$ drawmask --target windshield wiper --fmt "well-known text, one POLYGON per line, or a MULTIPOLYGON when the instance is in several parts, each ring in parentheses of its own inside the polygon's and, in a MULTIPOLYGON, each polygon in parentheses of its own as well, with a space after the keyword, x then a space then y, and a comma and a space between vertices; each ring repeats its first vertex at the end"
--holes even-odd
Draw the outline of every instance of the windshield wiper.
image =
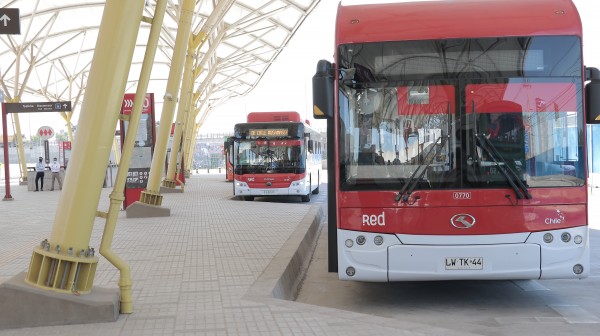
POLYGON ((532 197, 523 181, 519 177, 507 163, 503 158, 491 141, 483 135, 480 134, 475 137, 481 146, 486 152, 494 162, 503 175, 515 192, 518 199, 524 199, 522 198, 532 199, 532 197))
MULTIPOLYGON (((424 167, 421 163, 405 183, 402 188, 398 193, 395 198, 396 202, 400 201, 407 202, 412 192, 416 186, 419 181, 427 170, 429 166, 433 163, 435 156, 432 156, 428 163, 424 167)), ((440 135, 436 140, 429 150, 425 156, 425 158, 428 158, 430 153, 435 149, 442 136, 440 135)), ((449 142, 449 135, 447 141, 442 144, 442 148, 439 150, 443 150, 447 142, 449 142)))

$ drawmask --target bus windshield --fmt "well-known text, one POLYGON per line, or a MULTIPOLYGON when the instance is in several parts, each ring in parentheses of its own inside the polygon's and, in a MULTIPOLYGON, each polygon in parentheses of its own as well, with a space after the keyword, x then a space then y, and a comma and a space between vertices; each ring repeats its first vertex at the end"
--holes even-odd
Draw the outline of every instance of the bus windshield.
POLYGON ((340 46, 338 50, 339 80, 340 173, 342 190, 381 189, 398 190, 410 182, 418 189, 492 188, 509 187, 517 179, 528 188, 547 187, 582 186, 585 180, 583 145, 583 117, 581 93, 581 56, 578 37, 546 36, 542 37, 523 37, 366 43, 340 46))
POLYGON ((300 173, 304 172, 305 168, 304 145, 302 140, 244 140, 236 141, 234 149, 235 159, 235 168, 236 174, 261 173, 300 173))
POLYGON ((255 122, 249 123, 236 124, 234 128, 235 136, 234 150, 233 152, 234 158, 235 174, 285 173, 301 174, 305 172, 306 155, 304 133, 305 129, 302 123, 292 122, 255 122))

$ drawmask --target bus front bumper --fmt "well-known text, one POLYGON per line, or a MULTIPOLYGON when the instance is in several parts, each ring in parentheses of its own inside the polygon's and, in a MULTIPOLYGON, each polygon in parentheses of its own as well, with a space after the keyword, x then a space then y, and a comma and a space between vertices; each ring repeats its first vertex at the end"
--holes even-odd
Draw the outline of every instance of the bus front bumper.
POLYGON ((306 187, 306 183, 303 178, 302 180, 296 181, 290 183, 290 187, 286 188, 250 188, 247 183, 238 181, 234 181, 234 196, 266 196, 285 195, 298 196, 307 195, 309 192, 306 187))
POLYGON ((535 279, 584 278, 588 276, 590 269, 587 226, 572 228, 530 233, 477 236, 422 236, 385 234, 351 231, 338 229, 338 256, 339 278, 345 280, 380 282, 395 281, 464 280, 535 279), (566 231, 571 238, 567 241, 561 239, 566 231), (552 241, 548 242, 548 234, 552 234, 552 241))

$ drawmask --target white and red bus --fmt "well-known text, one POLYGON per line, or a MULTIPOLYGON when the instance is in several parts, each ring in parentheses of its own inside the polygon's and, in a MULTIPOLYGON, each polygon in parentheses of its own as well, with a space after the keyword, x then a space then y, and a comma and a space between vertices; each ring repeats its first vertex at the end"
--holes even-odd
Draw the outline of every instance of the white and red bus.
POLYGON ((582 26, 576 8, 570 0, 459 0, 423 2, 338 6, 334 62, 319 61, 313 81, 314 117, 328 120, 329 271, 338 271, 339 279, 366 281, 586 278, 590 273, 586 176, 586 121, 594 124, 599 106, 598 70, 582 65, 582 26))
POLYGON ((248 114, 247 123, 236 124, 234 130, 233 144, 234 188, 234 195, 250 201, 259 196, 294 195, 300 196, 303 202, 309 202, 311 193, 318 195, 322 162, 321 161, 324 145, 321 134, 310 127, 307 122, 302 122, 300 116, 297 112, 253 112, 248 114))

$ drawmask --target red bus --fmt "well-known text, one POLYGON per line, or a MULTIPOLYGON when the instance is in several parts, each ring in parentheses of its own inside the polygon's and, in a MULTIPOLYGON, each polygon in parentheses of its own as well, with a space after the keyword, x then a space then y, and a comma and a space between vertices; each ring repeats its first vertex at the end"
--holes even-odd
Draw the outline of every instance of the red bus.
POLYGON ((586 123, 596 123, 599 100, 597 69, 583 67, 582 56, 582 24, 571 0, 469 0, 338 6, 334 62, 319 61, 313 81, 314 118, 327 119, 328 139, 329 271, 338 271, 341 280, 373 281, 586 278, 590 271, 587 206, 586 123))
POLYGON ((225 166, 226 174, 226 181, 228 182, 232 182, 233 180, 233 157, 232 153, 233 143, 233 138, 231 137, 226 137, 224 141, 223 153, 225 158, 225 162, 226 168, 225 166))
POLYGON ((311 193, 318 194, 320 181, 322 153, 324 149, 321 134, 310 127, 307 122, 302 122, 300 116, 297 112, 253 112, 248 114, 247 123, 236 124, 234 128, 233 146, 234 186, 234 195, 250 201, 257 196, 296 195, 300 196, 303 202, 309 202, 311 193))

